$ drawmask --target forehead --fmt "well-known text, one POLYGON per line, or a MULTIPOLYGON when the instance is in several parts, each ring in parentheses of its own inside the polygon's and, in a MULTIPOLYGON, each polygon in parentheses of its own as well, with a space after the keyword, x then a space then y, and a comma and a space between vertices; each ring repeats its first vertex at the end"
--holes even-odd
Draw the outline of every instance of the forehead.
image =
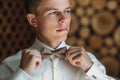
POLYGON ((43 9, 47 8, 51 8, 64 9, 68 7, 70 7, 70 3, 69 0, 41 0, 41 4, 40 2, 39 8, 43 9))

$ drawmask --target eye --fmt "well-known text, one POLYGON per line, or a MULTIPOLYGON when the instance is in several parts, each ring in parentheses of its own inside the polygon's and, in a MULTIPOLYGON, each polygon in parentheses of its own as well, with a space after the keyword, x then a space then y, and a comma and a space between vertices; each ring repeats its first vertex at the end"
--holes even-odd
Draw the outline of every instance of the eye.
POLYGON ((67 13, 71 13, 71 11, 72 10, 68 9, 64 12, 67 13))
POLYGON ((48 14, 50 15, 55 15, 59 14, 55 11, 50 13, 48 14))

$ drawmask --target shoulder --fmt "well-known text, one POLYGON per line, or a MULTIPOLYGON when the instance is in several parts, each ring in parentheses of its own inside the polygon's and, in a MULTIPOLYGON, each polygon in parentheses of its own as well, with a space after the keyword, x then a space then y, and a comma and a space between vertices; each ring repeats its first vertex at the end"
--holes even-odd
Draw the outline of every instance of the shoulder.
POLYGON ((21 58, 22 51, 19 51, 18 53, 14 55, 4 59, 1 65, 1 66, 4 65, 6 66, 13 71, 15 71, 19 66, 19 65, 21 58))
POLYGON ((2 63, 6 63, 10 62, 15 61, 21 58, 21 55, 22 51, 19 51, 18 53, 8 57, 4 59, 2 63))
POLYGON ((0 65, 0 80, 2 79, 3 80, 7 78, 14 72, 19 68, 19 65, 21 57, 21 51, 18 52, 18 53, 14 55, 4 59, 3 61, 0 65))

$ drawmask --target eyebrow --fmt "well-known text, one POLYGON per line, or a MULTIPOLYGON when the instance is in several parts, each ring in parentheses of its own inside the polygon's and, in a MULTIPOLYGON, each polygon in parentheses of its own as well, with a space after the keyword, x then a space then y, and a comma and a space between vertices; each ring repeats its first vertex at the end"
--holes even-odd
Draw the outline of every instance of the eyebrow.
MULTIPOLYGON (((44 13, 51 10, 59 10, 55 8, 46 8, 44 12, 42 13, 44 13)), ((71 9, 71 7, 67 7, 66 9, 71 9)))

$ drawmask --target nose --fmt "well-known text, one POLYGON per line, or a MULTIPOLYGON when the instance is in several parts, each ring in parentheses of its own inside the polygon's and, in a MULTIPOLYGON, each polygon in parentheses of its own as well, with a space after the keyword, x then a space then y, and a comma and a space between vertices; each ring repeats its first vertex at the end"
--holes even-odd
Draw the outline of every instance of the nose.
POLYGON ((67 21, 67 17, 64 13, 60 13, 59 16, 59 23, 61 24, 67 21))

